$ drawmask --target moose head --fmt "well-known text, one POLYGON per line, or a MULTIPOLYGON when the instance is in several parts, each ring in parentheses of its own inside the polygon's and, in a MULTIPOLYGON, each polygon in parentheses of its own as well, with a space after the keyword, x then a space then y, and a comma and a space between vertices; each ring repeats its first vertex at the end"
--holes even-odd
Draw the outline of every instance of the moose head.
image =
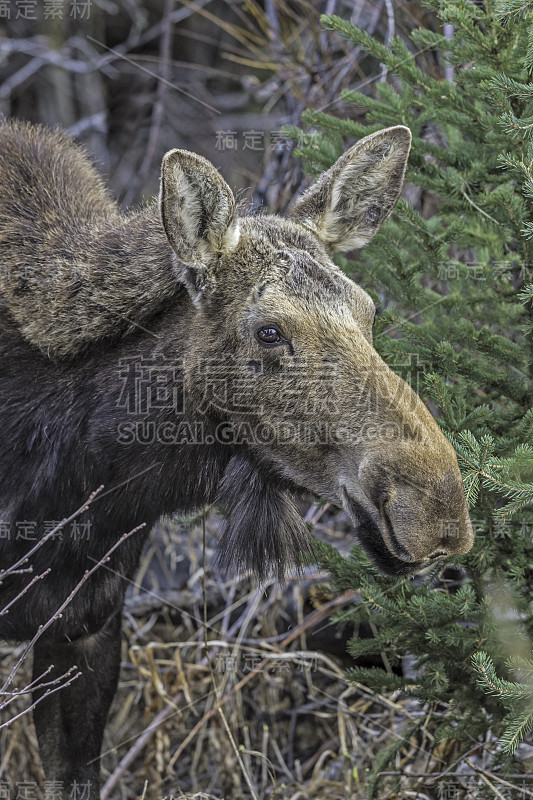
POLYGON ((355 523, 359 541, 382 571, 401 576, 422 570, 440 557, 468 552, 474 541, 455 452, 430 413, 412 389, 387 366, 373 347, 372 328, 376 309, 371 297, 332 262, 332 254, 364 246, 389 216, 401 192, 411 140, 409 128, 397 126, 371 134, 354 145, 293 204, 287 219, 265 215, 238 217, 232 191, 212 165, 203 158, 177 149, 168 153, 163 160, 160 205, 164 229, 173 250, 175 275, 187 288, 195 308, 184 349, 186 394, 200 405, 206 373, 215 368, 225 375, 225 402, 213 409, 229 441, 240 446, 226 468, 218 498, 226 508, 226 525, 221 547, 221 563, 254 571, 262 577, 272 568, 280 574, 307 546, 307 530, 292 499, 292 492, 303 488, 343 506, 355 523))

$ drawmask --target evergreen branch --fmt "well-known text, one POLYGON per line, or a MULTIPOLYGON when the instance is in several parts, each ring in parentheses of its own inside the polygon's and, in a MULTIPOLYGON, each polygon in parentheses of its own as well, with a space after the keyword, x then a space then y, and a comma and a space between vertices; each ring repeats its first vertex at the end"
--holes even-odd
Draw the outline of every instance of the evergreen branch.
POLYGON ((525 17, 533 7, 533 0, 496 0, 494 12, 496 18, 499 22, 503 22, 507 18, 514 16, 518 16, 525 17))
POLYGON ((501 123, 507 133, 514 137, 522 136, 523 137, 529 137, 532 135, 533 123, 533 117, 518 118, 516 115, 511 112, 505 112, 501 118, 501 123))
POLYGON ((522 701, 529 696, 523 685, 518 683, 505 680, 498 677, 492 660, 487 653, 481 651, 476 653, 472 657, 472 664, 478 675, 478 682, 481 687, 493 695, 507 701, 516 700, 522 701))
POLYGON ((529 303, 533 305, 533 284, 527 284, 521 291, 518 296, 521 302, 525 304, 525 305, 529 303))
POLYGON ((399 73, 408 83, 429 90, 433 84, 437 85, 438 81, 431 79, 415 66, 413 53, 399 58, 385 46, 372 37, 365 31, 358 28, 353 24, 334 15, 322 15, 321 22, 324 27, 338 33, 353 44, 359 47, 374 57, 379 63, 383 63, 390 71, 399 73))
POLYGON ((533 85, 520 82, 503 73, 499 73, 491 79, 487 86, 501 90, 507 95, 513 96, 522 101, 528 102, 533 99, 533 85))
MULTIPOLYGON (((312 126, 319 126, 321 129, 336 132, 342 135, 357 138, 361 138, 371 132, 372 128, 349 119, 341 119, 325 113, 311 109, 308 109, 302 113, 302 121, 305 125, 312 126)), ((383 126, 376 126, 376 130, 380 129, 383 126)))
POLYGON ((461 192, 462 196, 480 213, 493 222, 497 225, 500 225, 500 222, 493 217, 488 214, 482 209, 471 199, 462 187, 461 192))
POLYGON ((394 738, 391 743, 380 752, 375 759, 372 770, 367 779, 367 800, 378 800, 378 783, 381 773, 386 765, 395 757, 410 740, 423 723, 423 719, 411 725, 407 726, 405 731, 401 737, 394 738))
POLYGON ((530 28, 528 35, 528 42, 525 56, 524 61, 524 67, 530 74, 533 70, 533 29, 530 28))
POLYGON ((533 712, 519 714, 519 718, 512 721, 500 739, 500 743, 504 752, 512 755, 516 750, 518 746, 528 733, 529 734, 533 729, 533 712))
POLYGON ((345 674, 347 680, 353 683, 359 683, 364 685, 374 691, 383 693, 385 691, 393 692, 399 690, 405 690, 410 686, 414 685, 415 682, 411 679, 388 672, 378 667, 360 667, 356 666, 348 669, 345 674))

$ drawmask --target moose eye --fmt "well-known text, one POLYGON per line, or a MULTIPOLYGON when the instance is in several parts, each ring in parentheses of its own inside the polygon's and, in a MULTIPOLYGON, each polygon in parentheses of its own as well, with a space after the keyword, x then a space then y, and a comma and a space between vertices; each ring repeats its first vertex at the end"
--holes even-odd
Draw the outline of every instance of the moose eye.
POLYGON ((284 339, 278 328, 272 325, 260 327, 256 332, 256 336, 261 343, 267 345, 274 345, 282 343, 284 339))

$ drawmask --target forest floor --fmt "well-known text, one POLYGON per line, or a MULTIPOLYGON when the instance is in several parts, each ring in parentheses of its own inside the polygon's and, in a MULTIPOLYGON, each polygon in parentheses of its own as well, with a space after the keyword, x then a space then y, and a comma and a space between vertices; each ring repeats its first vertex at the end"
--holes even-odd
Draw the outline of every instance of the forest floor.
MULTIPOLYGON (((349 637, 373 635, 349 622, 334 626, 330 614, 357 601, 356 591, 339 597, 332 591, 326 574, 310 567, 300 576, 289 577, 284 587, 273 581, 259 587, 253 579, 223 578, 211 568, 221 521, 215 513, 205 519, 205 571, 202 517, 189 521, 165 520, 153 531, 137 577, 128 594, 125 612, 121 680, 106 730, 102 754, 103 800, 364 800, 373 786, 372 771, 390 747, 397 750, 392 762, 384 764, 374 796, 382 800, 457 800, 486 797, 533 798, 533 781, 511 778, 507 788, 484 767, 490 743, 474 742, 468 758, 451 742, 435 744, 431 731, 436 716, 445 716, 447 709, 422 707, 405 693, 377 695, 364 686, 346 681, 345 670, 354 664, 345 648, 349 637), (416 736, 405 736, 415 719, 421 721, 416 736)), ((0 798, 70 800, 72 793, 47 794, 30 713, 25 713, 0 731, 0 798)), ((353 531, 343 512, 309 505, 306 516, 317 534, 348 554, 353 542, 353 531)), ((2 643, 0 651, 0 679, 5 680, 22 649, 2 643)), ((30 696, 23 694, 5 709, 0 725, 30 706, 30 696)), ((17 674, 17 686, 30 682, 30 659, 17 674)), ((522 757, 532 756, 527 747, 522 757)))

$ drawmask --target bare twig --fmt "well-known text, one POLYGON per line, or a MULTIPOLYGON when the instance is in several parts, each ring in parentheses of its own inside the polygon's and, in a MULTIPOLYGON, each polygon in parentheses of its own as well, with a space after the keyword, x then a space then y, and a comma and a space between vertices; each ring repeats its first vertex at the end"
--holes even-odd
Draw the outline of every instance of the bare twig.
POLYGON ((0 581, 15 571, 28 562, 29 558, 49 540, 55 537, 59 531, 88 509, 91 504, 104 488, 102 485, 92 493, 84 504, 71 515, 63 520, 49 532, 44 535, 41 539, 16 562, 5 569, 0 569, 0 581))
MULTIPOLYGON (((466 758, 465 762, 473 771, 479 775, 481 779, 485 782, 500 800, 507 800, 496 788, 492 783, 493 780, 503 785, 516 790, 519 788, 495 774, 486 771, 476 765, 468 758, 466 758)), ((520 788, 522 796, 533 797, 533 792, 520 788)), ((521 776, 522 778, 528 776, 521 776)))
MULTIPOLYGON (((70 674, 79 668, 74 665, 66 673, 51 681, 42 684, 34 685, 35 681, 27 685, 24 689, 14 693, 7 701, 1 703, 0 708, 4 709, 12 700, 17 699, 20 695, 25 694, 38 688, 49 687, 43 694, 22 711, 5 722, 0 724, 0 730, 7 727, 26 714, 30 712, 45 698, 69 685, 82 674, 80 670, 74 674, 70 674)), ((52 669, 52 664, 44 674, 52 669)), ((41 680, 41 675, 38 680, 41 680)))
MULTIPOLYGON (((395 23, 394 8, 392 0, 385 0, 385 4, 387 12, 387 21, 388 19, 387 31, 385 41, 385 45, 389 47, 395 32, 395 23)), ((380 81, 383 82, 387 80, 388 70, 384 63, 381 69, 380 81)))
MULTIPOLYGON (((5 606, 4 606, 0 612, 0 616, 6 614, 9 610, 12 605, 16 602, 38 581, 44 578, 52 570, 49 568, 42 573, 33 577, 29 583, 5 606)), ((17 570, 16 573, 18 574, 32 571, 32 567, 30 567, 26 570, 17 570)))
POLYGON ((167 89, 170 84, 170 76, 172 29, 171 17, 175 0, 165 0, 162 22, 163 26, 160 47, 160 55, 159 76, 153 108, 148 142, 144 157, 136 178, 129 186, 124 198, 124 203, 127 207, 136 195, 139 187, 143 185, 150 170, 157 146, 163 119, 167 89))
POLYGON ((118 540, 91 569, 85 571, 83 576, 64 601, 49 619, 44 624, 40 625, 36 633, 24 650, 21 656, 12 669, 6 681, 0 690, 0 693, 5 692, 12 681, 14 676, 22 663, 36 642, 42 635, 59 617, 75 596, 95 571, 109 560, 111 555, 123 542, 141 529, 145 527, 145 523, 141 523, 129 532, 122 535, 118 540))

